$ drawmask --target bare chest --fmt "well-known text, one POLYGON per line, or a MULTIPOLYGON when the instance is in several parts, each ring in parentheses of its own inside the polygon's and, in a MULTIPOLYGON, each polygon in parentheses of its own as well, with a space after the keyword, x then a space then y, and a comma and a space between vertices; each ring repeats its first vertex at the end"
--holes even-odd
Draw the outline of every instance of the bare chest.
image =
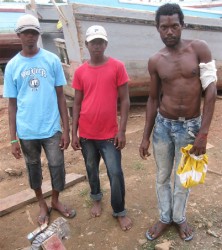
POLYGON ((190 53, 186 53, 182 54, 173 56, 163 56, 159 62, 158 65, 158 74, 161 79, 162 82, 169 82, 173 81, 177 79, 187 79, 197 77, 199 76, 199 64, 197 59, 196 56, 190 53))

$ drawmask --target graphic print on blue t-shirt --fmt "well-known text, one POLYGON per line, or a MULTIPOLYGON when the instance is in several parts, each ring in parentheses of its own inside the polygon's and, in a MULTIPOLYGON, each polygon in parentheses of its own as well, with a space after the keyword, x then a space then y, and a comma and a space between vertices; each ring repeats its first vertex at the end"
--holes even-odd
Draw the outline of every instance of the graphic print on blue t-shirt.
POLYGON ((37 91, 39 86, 40 86, 40 81, 38 77, 42 77, 46 78, 47 76, 46 70, 43 68, 31 68, 29 69, 22 72, 21 71, 21 76, 24 80, 26 77, 31 78, 28 81, 30 88, 31 86, 32 91, 37 91))
POLYGON ((39 79, 30 79, 29 84, 29 85, 32 89, 32 91, 37 91, 40 84, 40 83, 39 79))

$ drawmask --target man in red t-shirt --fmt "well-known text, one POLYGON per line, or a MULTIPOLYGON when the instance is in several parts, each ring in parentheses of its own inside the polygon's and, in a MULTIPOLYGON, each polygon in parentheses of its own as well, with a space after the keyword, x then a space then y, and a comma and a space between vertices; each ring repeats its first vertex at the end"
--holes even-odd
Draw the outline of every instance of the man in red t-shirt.
POLYGON ((106 30, 101 26, 95 25, 88 28, 86 32, 86 39, 85 43, 90 55, 90 59, 78 68, 75 72, 72 86, 75 90, 75 96, 73 106, 72 144, 74 150, 81 150, 84 158, 89 182, 91 190, 91 197, 93 201, 93 206, 90 213, 94 217, 100 216, 102 211, 101 204, 102 194, 100 186, 99 171, 99 163, 102 156, 106 166, 111 188, 111 203, 113 210, 113 216, 117 218, 123 230, 129 230, 132 225, 131 219, 126 216, 125 203, 125 190, 124 177, 121 164, 121 149, 125 148, 126 140, 125 134, 129 108, 128 76, 123 63, 110 57, 104 55, 108 42, 106 30), (117 117, 117 102, 118 96, 120 103, 120 120, 118 126, 117 117))

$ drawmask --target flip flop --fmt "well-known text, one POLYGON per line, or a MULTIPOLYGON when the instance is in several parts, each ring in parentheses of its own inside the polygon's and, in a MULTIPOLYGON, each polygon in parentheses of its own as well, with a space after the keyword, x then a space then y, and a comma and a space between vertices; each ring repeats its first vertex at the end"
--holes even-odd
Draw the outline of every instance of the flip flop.
POLYGON ((149 232, 148 229, 145 234, 146 238, 151 241, 155 240, 157 238, 152 237, 149 232))
POLYGON ((64 210, 62 211, 56 208, 53 207, 51 208, 57 211, 63 216, 67 218, 74 218, 76 215, 76 211, 74 209, 70 210, 66 208, 68 207, 64 206, 64 210), (65 214, 70 214, 68 216, 65 214))
POLYGON ((156 237, 153 237, 150 233, 148 229, 145 234, 145 235, 148 240, 152 241, 156 239, 161 236, 164 232, 169 226, 171 224, 167 224, 161 223, 165 226, 161 229, 163 230, 160 230, 160 223, 162 222, 158 222, 152 227, 153 229, 155 235, 156 233, 156 237))
POLYGON ((193 238, 193 234, 183 239, 185 241, 191 241, 193 238))
POLYGON ((180 224, 176 224, 178 228, 179 234, 181 239, 185 241, 190 241, 192 240, 194 236, 193 232, 192 230, 192 234, 185 237, 182 237, 182 233, 186 235, 186 234, 189 230, 189 227, 186 221, 180 224))
POLYGON ((48 225, 49 221, 49 218, 52 208, 50 207, 49 206, 47 214, 43 216, 44 215, 39 215, 37 219, 39 225, 44 225, 42 224, 46 223, 46 220, 48 225))

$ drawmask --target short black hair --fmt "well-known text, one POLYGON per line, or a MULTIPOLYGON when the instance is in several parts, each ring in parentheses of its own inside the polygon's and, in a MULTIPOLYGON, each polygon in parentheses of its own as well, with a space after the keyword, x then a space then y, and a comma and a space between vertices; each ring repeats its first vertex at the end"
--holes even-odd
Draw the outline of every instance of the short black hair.
POLYGON ((156 22, 156 26, 159 27, 159 22, 161 14, 162 15, 166 16, 170 16, 176 14, 178 14, 180 23, 182 25, 184 25, 184 15, 179 5, 175 3, 167 3, 161 6, 157 9, 156 14, 155 20, 156 22))

